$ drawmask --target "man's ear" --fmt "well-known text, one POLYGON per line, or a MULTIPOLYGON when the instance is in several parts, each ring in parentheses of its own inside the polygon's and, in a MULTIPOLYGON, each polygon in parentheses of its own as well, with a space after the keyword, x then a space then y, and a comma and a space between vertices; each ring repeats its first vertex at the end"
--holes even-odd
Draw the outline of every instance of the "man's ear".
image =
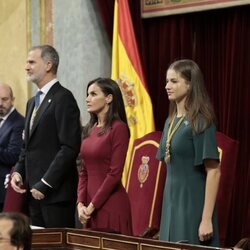
POLYGON ((51 61, 47 61, 46 67, 47 71, 50 71, 52 67, 52 62, 51 61))

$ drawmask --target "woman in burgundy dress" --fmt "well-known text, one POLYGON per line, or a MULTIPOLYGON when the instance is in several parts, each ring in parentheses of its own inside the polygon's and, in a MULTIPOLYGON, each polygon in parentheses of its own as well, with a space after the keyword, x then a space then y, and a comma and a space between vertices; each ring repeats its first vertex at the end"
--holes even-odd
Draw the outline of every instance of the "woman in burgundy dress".
POLYGON ((87 228, 98 230, 121 233, 121 234, 132 235, 130 203, 126 192, 121 182, 121 179, 123 171, 129 139, 129 132, 124 105, 121 92, 117 83, 110 79, 106 78, 97 78, 89 83, 87 87, 87 96, 86 100, 87 106, 87 110, 90 114, 90 119, 83 131, 83 138, 81 149, 82 166, 80 171, 78 187, 78 202, 77 206, 79 219, 82 224, 87 228))

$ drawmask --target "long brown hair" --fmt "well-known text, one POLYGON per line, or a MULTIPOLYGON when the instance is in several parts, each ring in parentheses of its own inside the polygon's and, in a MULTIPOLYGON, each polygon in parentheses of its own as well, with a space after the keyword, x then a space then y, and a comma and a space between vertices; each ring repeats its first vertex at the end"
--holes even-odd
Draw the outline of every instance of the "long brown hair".
MULTIPOLYGON (((88 95, 88 91, 89 87, 93 84, 96 84, 101 90, 104 94, 107 97, 110 93, 113 97, 112 101, 109 105, 109 108, 106 114, 104 125, 99 133, 99 135, 100 135, 104 134, 111 125, 114 120, 119 120, 123 121, 126 125, 128 125, 126 115, 125 108, 121 91, 117 83, 111 79, 109 78, 98 78, 93 80, 88 83, 86 92, 88 95)), ((90 119, 88 123, 83 128, 83 136, 84 138, 88 136, 92 129, 94 127, 98 120, 97 115, 93 113, 90 113, 90 119)))
MULTIPOLYGON (((194 61, 186 59, 182 59, 184 60, 179 60, 174 62, 170 65, 168 69, 172 69, 184 79, 185 79, 187 84, 190 86, 187 95, 185 103, 185 107, 190 124, 194 131, 194 132, 199 133, 203 131, 211 125, 215 120, 215 116, 213 108, 209 97, 207 91, 205 87, 203 75, 198 65, 194 61)), ((176 103, 171 100, 169 108, 169 115, 170 121, 173 119, 177 111, 176 103)))

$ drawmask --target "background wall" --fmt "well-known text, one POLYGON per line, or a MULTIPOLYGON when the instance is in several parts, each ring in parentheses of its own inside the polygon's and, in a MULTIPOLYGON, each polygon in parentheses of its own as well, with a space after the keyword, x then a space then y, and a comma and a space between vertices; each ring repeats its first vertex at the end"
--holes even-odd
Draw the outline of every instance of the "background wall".
POLYGON ((110 77, 110 60, 111 50, 109 42, 96 9, 95 1, 89 0, 76 0, 72 1, 64 0, 54 0, 53 3, 54 39, 54 45, 57 49, 60 55, 61 60, 58 77, 64 86, 72 90, 78 102, 82 115, 83 123, 87 122, 88 116, 85 107, 86 86, 89 81, 99 76, 110 77))
POLYGON ((28 34, 27 29, 27 18, 29 9, 25 0, 11 0, 5 1, 1 0, 0 3, 0 56, 0 82, 4 82, 10 85, 13 89, 16 99, 15 103, 19 111, 24 114, 26 101, 27 101, 29 90, 29 85, 25 80, 25 72, 24 70, 26 57, 27 47, 28 34))
POLYGON ((88 115, 85 110, 85 96, 86 84, 91 80, 100 76, 110 77, 110 58, 111 50, 106 33, 102 26, 102 23, 96 10, 95 1, 89 0, 85 1, 79 0, 69 1, 53 0, 53 7, 54 33, 54 44, 61 56, 61 62, 58 77, 65 86, 72 90, 77 100, 82 113, 83 123, 88 119, 88 115))

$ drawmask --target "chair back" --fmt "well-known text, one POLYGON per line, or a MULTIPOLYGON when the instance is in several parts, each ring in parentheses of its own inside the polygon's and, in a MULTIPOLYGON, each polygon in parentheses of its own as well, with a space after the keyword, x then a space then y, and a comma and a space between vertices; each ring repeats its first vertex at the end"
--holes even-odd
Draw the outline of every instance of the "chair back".
POLYGON ((161 137, 162 132, 156 131, 148 134, 134 141, 134 144, 132 149, 130 162, 126 185, 126 190, 130 199, 132 216, 132 224, 134 236, 142 236, 146 229, 151 228, 159 230, 164 186, 166 177, 166 167, 164 163, 157 160, 156 155, 161 137))
POLYGON ((235 176, 237 164, 238 150, 239 146, 239 142, 232 139, 220 132, 217 132, 216 136, 218 148, 219 148, 221 163, 221 175, 218 193, 217 199, 218 215, 219 232, 219 236, 221 247, 225 247, 225 242, 227 235, 227 231, 229 222, 230 214, 230 209, 232 201, 232 197, 235 180, 235 176))

